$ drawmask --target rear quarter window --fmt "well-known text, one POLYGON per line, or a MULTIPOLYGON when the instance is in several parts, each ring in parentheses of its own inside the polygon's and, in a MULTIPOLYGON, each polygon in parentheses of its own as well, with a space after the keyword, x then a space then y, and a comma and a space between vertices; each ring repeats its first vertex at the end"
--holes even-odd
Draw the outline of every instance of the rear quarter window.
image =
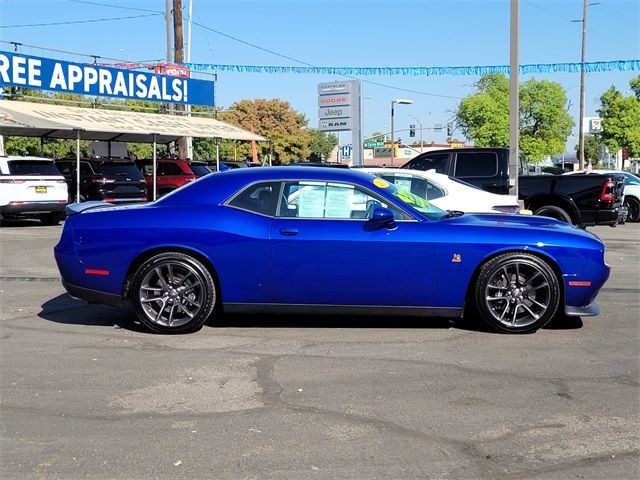
POLYGON ((191 163, 190 167, 193 173, 197 176, 204 176, 212 172, 208 165, 204 164, 195 164, 191 163))
POLYGON ((495 176, 498 172, 498 159, 496 154, 492 152, 460 152, 456 154, 456 163, 454 176, 463 178, 466 177, 482 177, 495 176))

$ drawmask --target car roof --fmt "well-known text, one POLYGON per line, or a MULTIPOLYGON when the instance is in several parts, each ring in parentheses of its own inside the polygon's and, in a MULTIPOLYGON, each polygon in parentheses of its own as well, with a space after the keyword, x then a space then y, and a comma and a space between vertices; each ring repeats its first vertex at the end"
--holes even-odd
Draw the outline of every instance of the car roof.
POLYGON ((205 176, 189 185, 161 199, 159 203, 173 204, 194 203, 218 203, 222 202, 242 188, 253 183, 259 182, 296 180, 349 182, 376 189, 371 175, 364 172, 349 169, 299 166, 276 166, 272 167, 234 169, 205 176))
POLYGON ((12 161, 47 161, 52 162, 55 160, 48 158, 32 156, 2 156, 4 157, 0 157, 1 160, 12 161))

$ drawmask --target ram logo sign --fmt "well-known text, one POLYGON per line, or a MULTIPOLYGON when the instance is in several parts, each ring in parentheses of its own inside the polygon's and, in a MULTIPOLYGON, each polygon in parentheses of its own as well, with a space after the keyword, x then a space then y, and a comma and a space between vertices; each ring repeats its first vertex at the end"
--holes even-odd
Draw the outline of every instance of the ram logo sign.
POLYGON ((319 125, 319 129, 323 131, 336 131, 351 130, 351 118, 341 118, 343 119, 327 120, 320 120, 319 125))

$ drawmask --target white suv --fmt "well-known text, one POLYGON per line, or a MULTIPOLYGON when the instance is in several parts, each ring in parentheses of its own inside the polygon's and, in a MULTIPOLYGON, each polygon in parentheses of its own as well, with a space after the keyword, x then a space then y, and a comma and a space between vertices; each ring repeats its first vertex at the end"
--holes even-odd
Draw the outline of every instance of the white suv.
POLYGON ((12 218, 37 217, 44 225, 57 225, 64 215, 64 209, 68 202, 68 193, 66 181, 57 168, 52 160, 43 158, 10 156, 8 157, 0 157, 0 218, 12 218))

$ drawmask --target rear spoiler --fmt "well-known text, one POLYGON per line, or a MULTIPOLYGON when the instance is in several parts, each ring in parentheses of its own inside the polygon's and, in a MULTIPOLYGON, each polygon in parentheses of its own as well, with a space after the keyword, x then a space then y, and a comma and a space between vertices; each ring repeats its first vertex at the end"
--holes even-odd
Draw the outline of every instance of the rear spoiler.
POLYGON ((100 201, 86 201, 88 202, 76 203, 68 204, 65 209, 66 216, 70 216, 82 213, 88 210, 92 210, 104 208, 114 207, 115 205, 111 203, 100 201))

